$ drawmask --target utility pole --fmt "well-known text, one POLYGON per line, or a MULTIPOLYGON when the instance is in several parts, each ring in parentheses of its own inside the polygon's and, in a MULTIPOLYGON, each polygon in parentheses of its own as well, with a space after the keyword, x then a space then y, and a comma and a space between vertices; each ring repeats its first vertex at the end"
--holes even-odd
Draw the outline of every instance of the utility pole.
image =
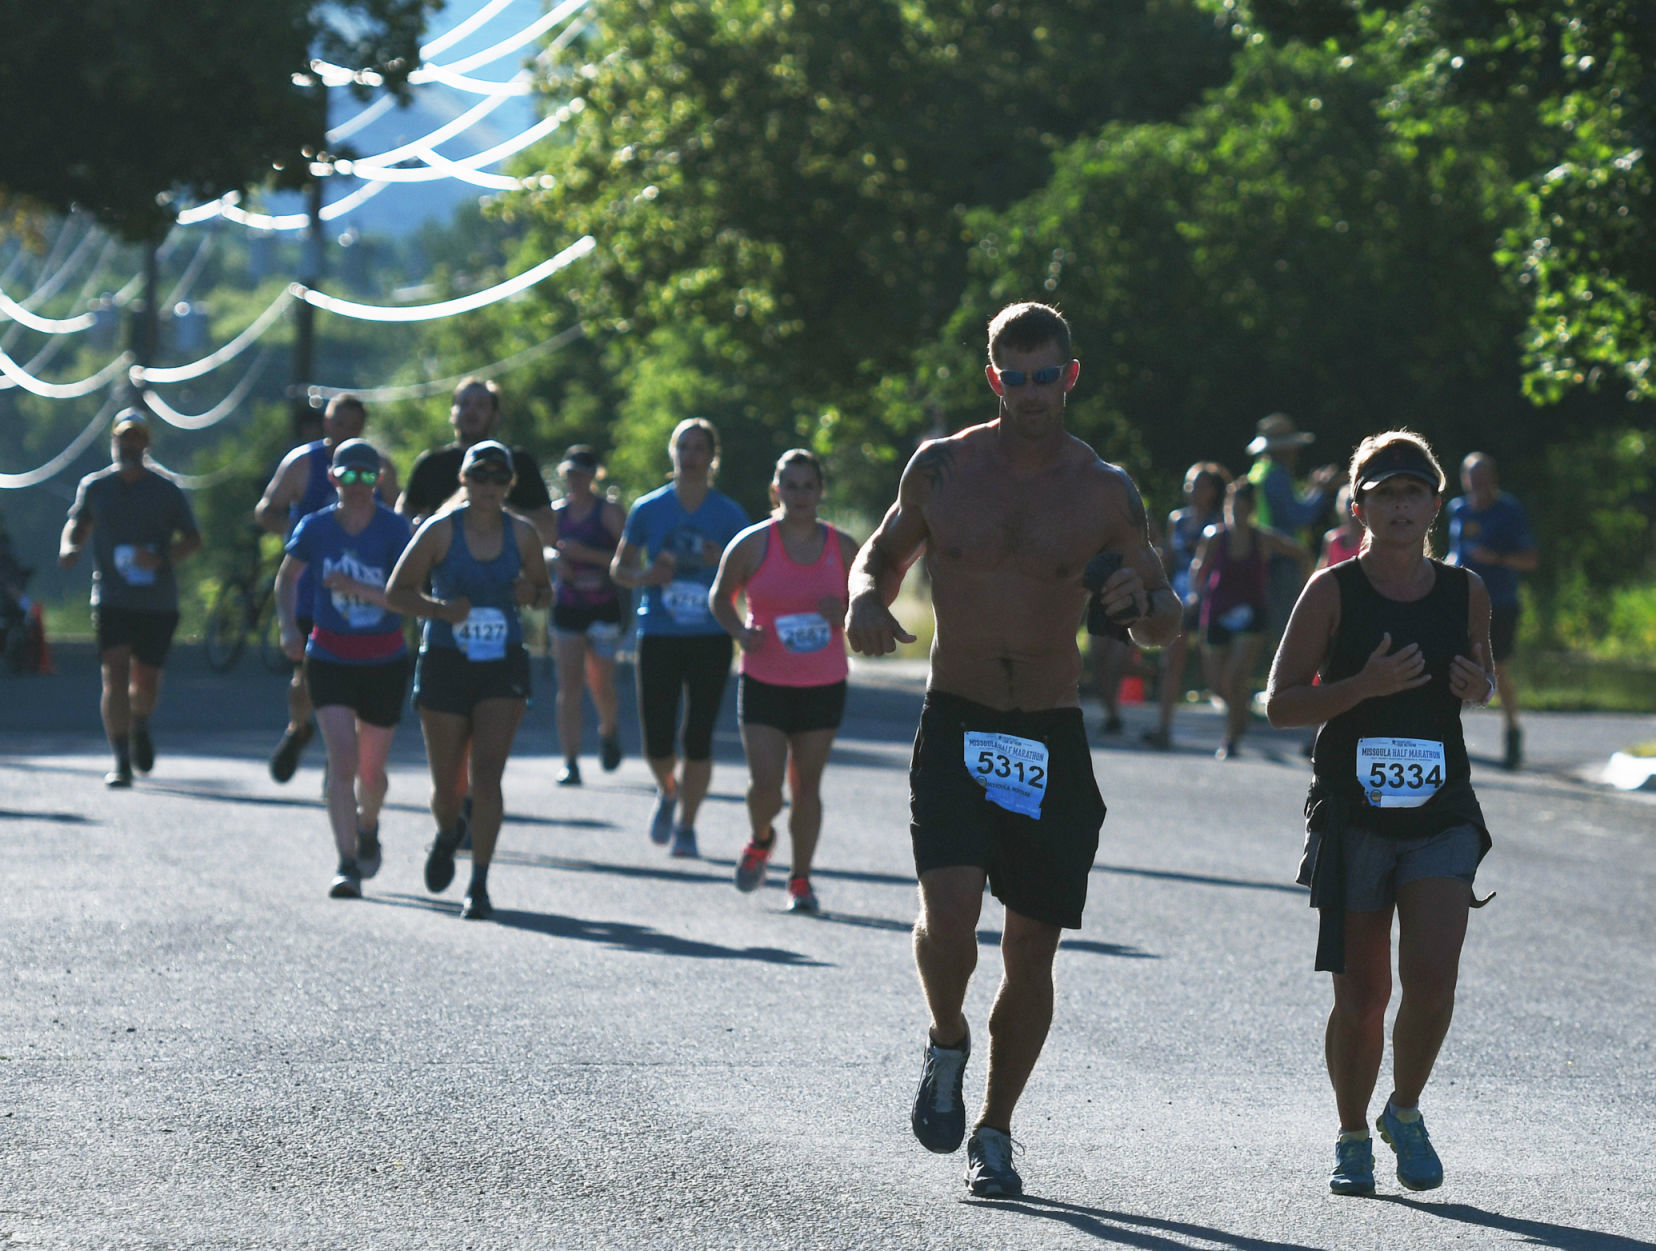
MULTIPOLYGON (((152 237, 144 246, 143 261, 143 293, 140 307, 130 321, 130 348, 136 365, 140 370, 154 365, 158 349, 159 312, 158 307, 158 242, 152 237)), ((127 389, 129 405, 142 406, 142 386, 131 383, 129 374, 127 389)))
MULTIPOLYGON (((296 313, 293 371, 290 387, 292 432, 295 442, 304 436, 301 426, 308 416, 311 405, 309 389, 313 381, 315 354, 315 308, 306 301, 300 301, 296 313)), ((315 288, 321 280, 324 264, 322 208, 323 202, 323 164, 325 153, 318 151, 307 158, 310 162, 309 178, 306 186, 307 224, 303 233, 298 280, 307 287, 315 288)), ((316 86, 320 114, 319 139, 327 133, 328 89, 319 82, 316 86)))

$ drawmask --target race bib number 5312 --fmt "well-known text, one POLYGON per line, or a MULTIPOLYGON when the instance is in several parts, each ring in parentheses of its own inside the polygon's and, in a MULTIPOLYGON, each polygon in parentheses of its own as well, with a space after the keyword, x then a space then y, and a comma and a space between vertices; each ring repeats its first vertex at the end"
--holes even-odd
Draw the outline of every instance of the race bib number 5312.
POLYGON ((1011 812, 1038 819, 1049 780, 1049 751, 1044 743, 1008 734, 967 730, 964 735, 964 762, 974 780, 984 787, 989 801, 1011 812))

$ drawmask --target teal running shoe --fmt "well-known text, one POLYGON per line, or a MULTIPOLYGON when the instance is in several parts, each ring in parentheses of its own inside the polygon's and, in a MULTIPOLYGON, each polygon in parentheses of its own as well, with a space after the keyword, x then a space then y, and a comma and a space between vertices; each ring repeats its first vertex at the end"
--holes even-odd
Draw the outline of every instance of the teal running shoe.
POLYGON ((1420 1191, 1434 1189, 1443 1183, 1443 1170, 1441 1162, 1431 1143, 1423 1120, 1417 1112, 1412 1120, 1404 1120, 1395 1111, 1389 1101, 1376 1123, 1380 1135, 1393 1149, 1397 1158, 1397 1176, 1400 1183, 1409 1190, 1420 1191))
POLYGON ((1336 1162, 1329 1179, 1329 1188, 1334 1194, 1371 1196, 1375 1193, 1373 1147, 1372 1139, 1366 1136, 1360 1139, 1340 1138, 1336 1144, 1336 1162))

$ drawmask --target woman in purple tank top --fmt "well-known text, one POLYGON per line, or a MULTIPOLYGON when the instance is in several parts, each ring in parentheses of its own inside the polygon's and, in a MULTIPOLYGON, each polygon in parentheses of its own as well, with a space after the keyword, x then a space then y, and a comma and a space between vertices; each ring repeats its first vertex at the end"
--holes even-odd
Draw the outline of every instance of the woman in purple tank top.
POLYGON ((565 763, 557 778, 559 786, 581 785, 578 761, 582 738, 583 680, 597 710, 601 764, 606 772, 618 768, 623 756, 618 730, 618 700, 615 684, 616 655, 622 633, 623 605, 608 569, 626 521, 621 506, 594 492, 594 484, 604 474, 596 452, 588 445, 569 447, 559 467, 566 494, 554 505, 555 547, 551 552, 556 588, 552 627, 558 686, 556 705, 558 733, 565 763))
POLYGON ((1309 573, 1310 553, 1284 534, 1254 525, 1254 484, 1242 478, 1227 487, 1223 523, 1211 529, 1203 539, 1191 568, 1190 588, 1201 596, 1200 622, 1204 676, 1209 689, 1218 695, 1226 707, 1225 739, 1214 755, 1221 761, 1235 755, 1250 720, 1254 673, 1262 647, 1267 620, 1267 558, 1282 554, 1300 563, 1301 580, 1309 573))

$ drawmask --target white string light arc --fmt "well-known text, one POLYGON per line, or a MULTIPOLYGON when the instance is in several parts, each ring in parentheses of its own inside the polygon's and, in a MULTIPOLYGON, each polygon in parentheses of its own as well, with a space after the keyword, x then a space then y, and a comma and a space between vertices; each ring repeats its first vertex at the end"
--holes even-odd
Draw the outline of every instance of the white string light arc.
POLYGON ((91 376, 73 383, 52 383, 36 378, 21 367, 4 350, 0 350, 0 373, 4 374, 8 381, 0 382, 0 390, 17 387, 44 398, 57 399, 79 398, 93 393, 124 376, 133 361, 131 352, 124 352, 91 376))
POLYGON ((185 365, 166 367, 134 367, 130 372, 131 382, 142 387, 157 383, 176 383, 203 376, 238 356, 261 337, 272 324, 286 313, 291 303, 292 290, 285 290, 241 333, 211 354, 185 365))
POLYGON ((267 347, 262 349, 235 388, 216 405, 204 413, 193 415, 181 413, 166 402, 158 392, 147 388, 142 391, 144 401, 149 410, 174 427, 186 430, 198 430, 211 427, 231 416, 237 411, 271 359, 271 350, 267 347))
POLYGON ((596 246, 596 240, 589 234, 560 252, 519 275, 494 286, 465 296, 425 305, 400 307, 368 305, 332 297, 298 283, 291 284, 289 290, 294 296, 321 310, 365 321, 402 323, 434 320, 481 308, 525 290, 591 252, 596 246))
POLYGON ((94 440, 115 411, 117 400, 112 394, 87 425, 70 444, 50 460, 33 470, 20 473, 0 473, 0 489, 13 490, 36 486, 48 481, 70 465, 94 440))

